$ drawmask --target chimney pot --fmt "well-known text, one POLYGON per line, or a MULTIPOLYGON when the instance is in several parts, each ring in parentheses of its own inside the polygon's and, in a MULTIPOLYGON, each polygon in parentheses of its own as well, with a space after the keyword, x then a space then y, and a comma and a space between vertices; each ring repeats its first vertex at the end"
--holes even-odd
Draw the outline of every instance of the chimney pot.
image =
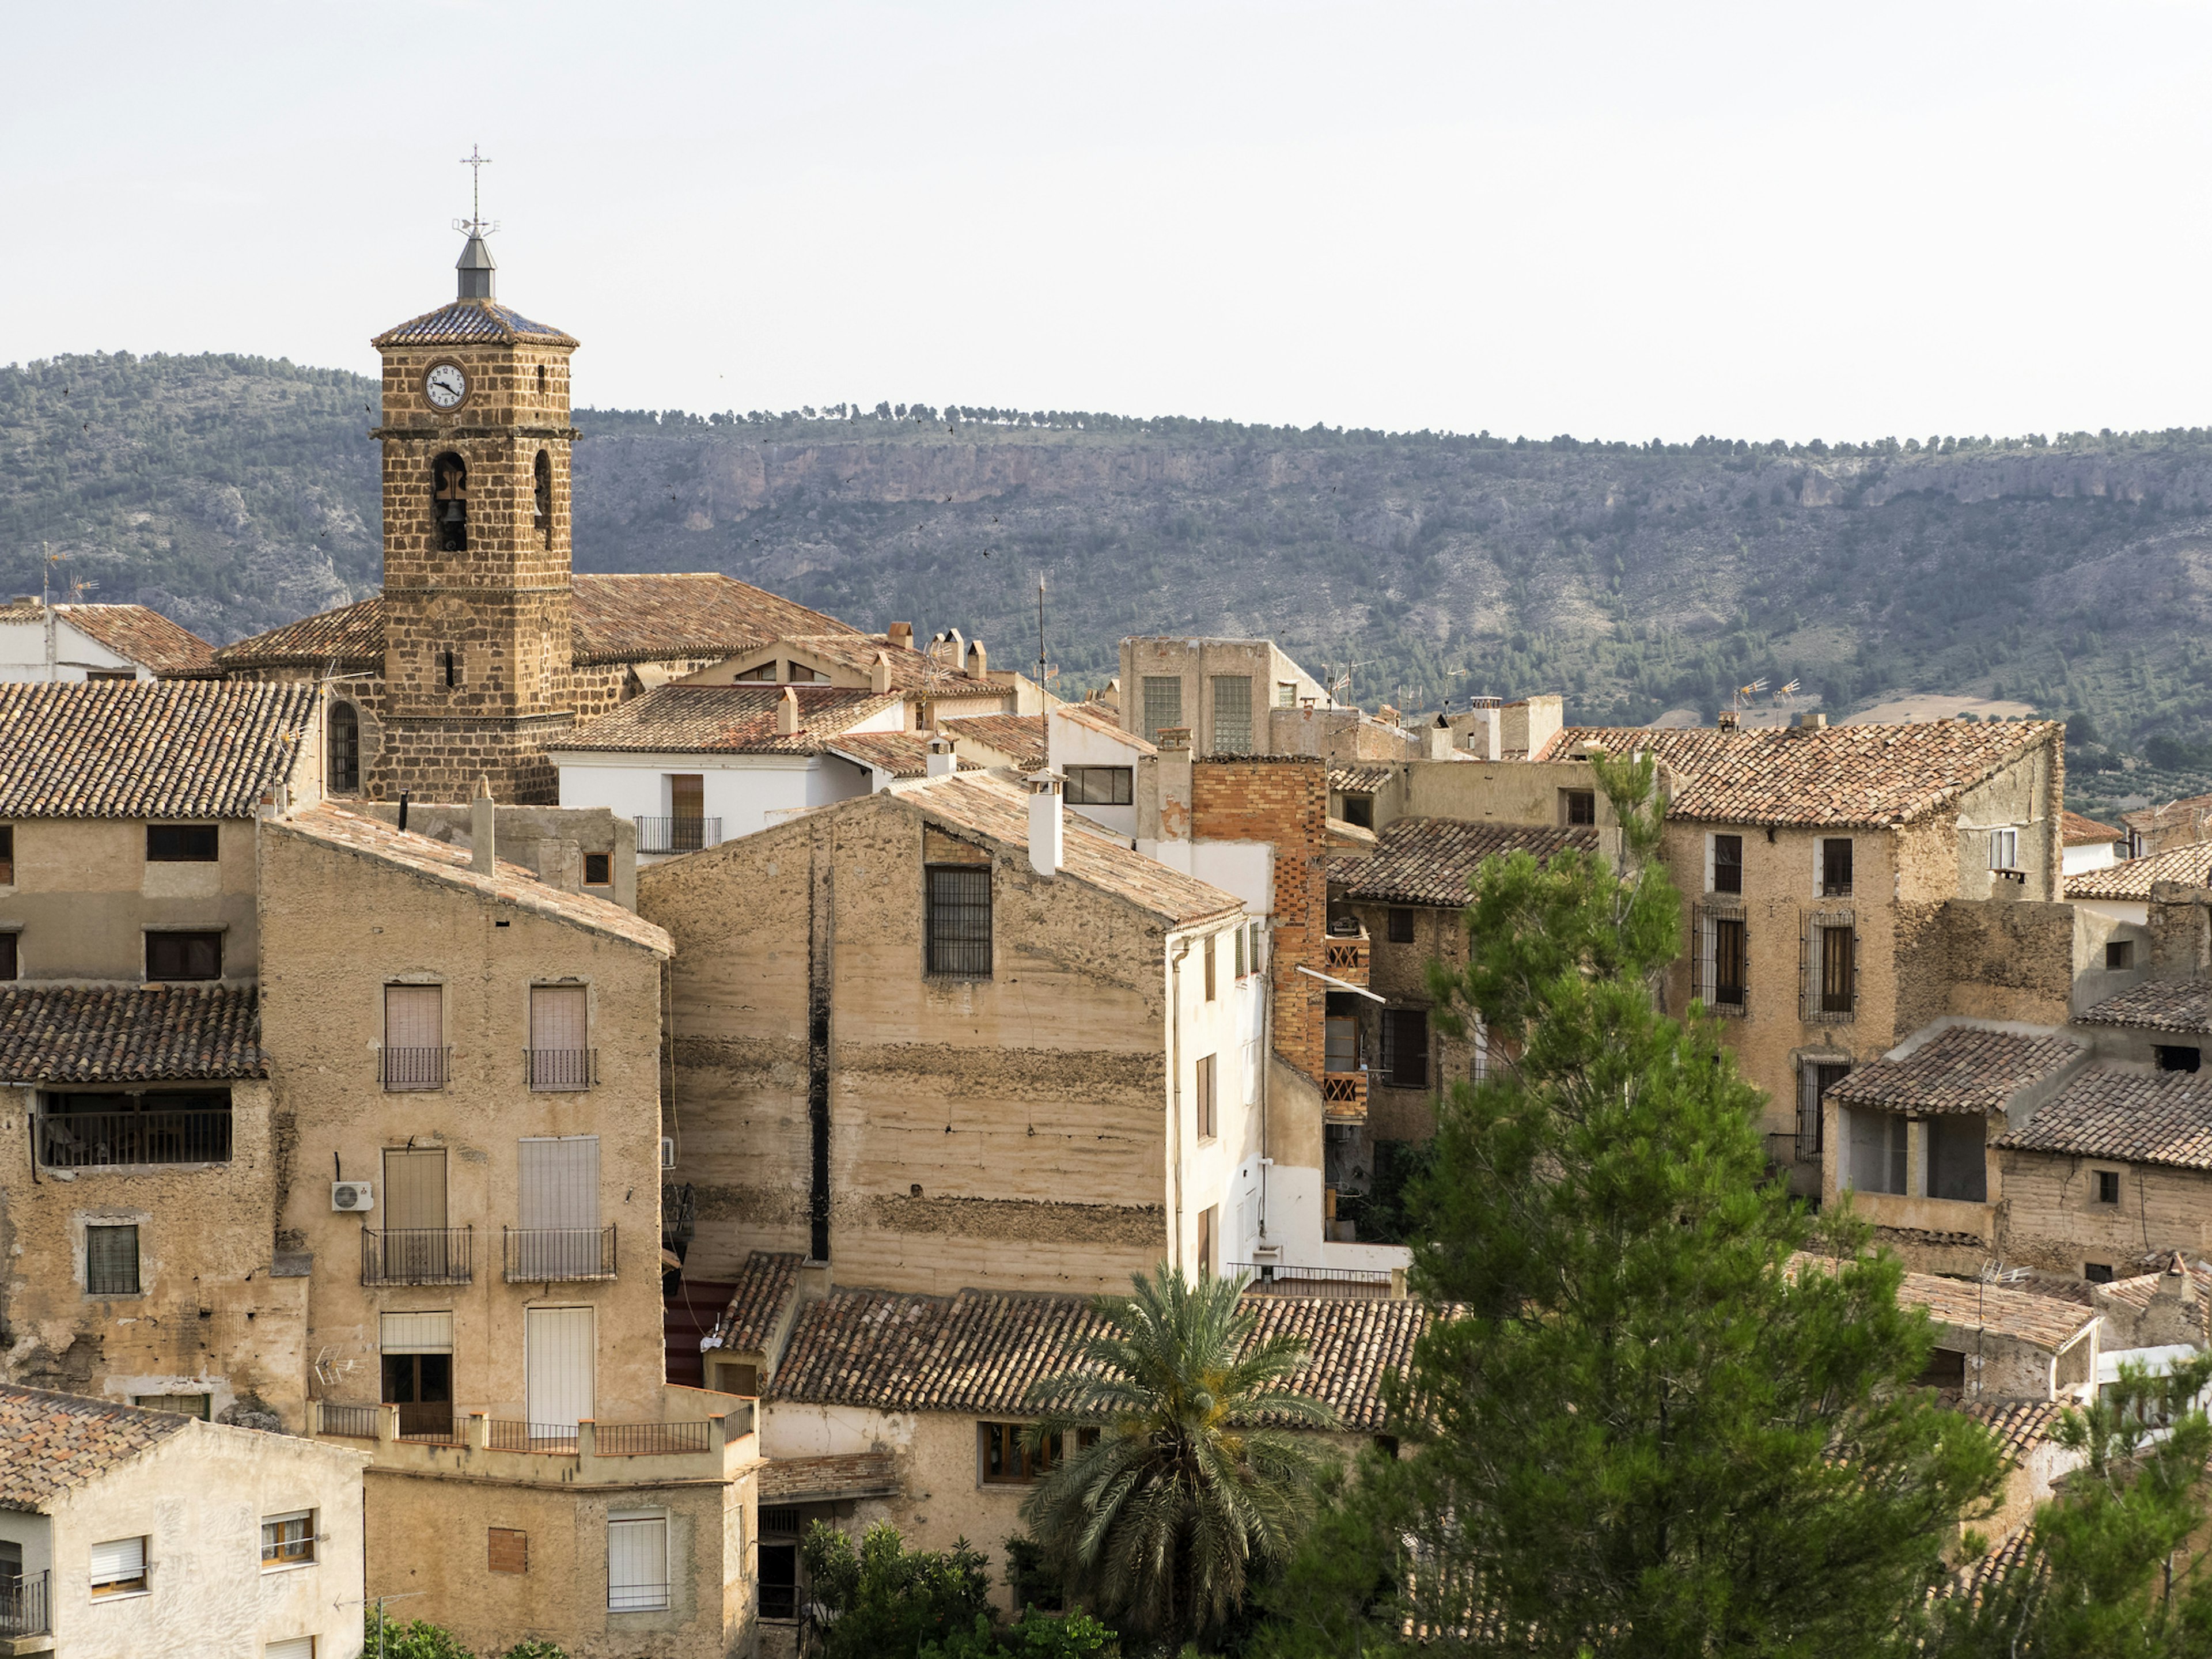
POLYGON ((1733 709, 1723 709, 1717 713, 1716 720, 1717 729, 1725 732, 1731 732, 1738 729, 1739 719, 1737 712, 1733 709))
POLYGON ((1188 726, 1162 727, 1157 734, 1156 746, 1163 754, 1173 750, 1188 751, 1191 747, 1191 731, 1188 726))
POLYGON ((1035 775, 1029 780, 1029 854, 1033 872, 1046 878, 1055 875, 1061 867, 1064 850, 1064 822, 1061 809, 1061 780, 1047 775, 1035 775))
POLYGON ((471 805, 471 869, 487 877, 495 874, 495 805, 487 778, 480 775, 471 805))
POLYGON ((888 626, 886 635, 887 643, 894 648, 912 649, 913 626, 910 622, 891 622, 888 626))
POLYGON ((796 691, 788 684, 782 689, 777 705, 776 728, 779 735, 787 736, 793 735, 799 730, 801 723, 799 704, 796 691))
POLYGON ((981 678, 988 677, 988 660, 985 645, 978 640, 969 643, 966 672, 974 678, 981 678))
POLYGON ((933 778, 953 775, 957 770, 957 757, 953 739, 939 732, 928 738, 926 764, 926 776, 933 778))
POLYGON ((888 653, 880 651, 876 653, 871 667, 871 690, 874 695, 887 695, 891 689, 891 673, 888 653))

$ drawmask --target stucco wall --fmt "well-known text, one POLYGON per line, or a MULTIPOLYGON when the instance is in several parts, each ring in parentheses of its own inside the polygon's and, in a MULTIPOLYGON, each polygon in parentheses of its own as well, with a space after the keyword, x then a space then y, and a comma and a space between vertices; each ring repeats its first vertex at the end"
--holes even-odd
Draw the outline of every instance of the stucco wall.
POLYGON ((2094 1158, 2008 1150, 1999 1152, 2006 1202, 2000 1212, 1998 1243, 2006 1261, 2078 1277, 2090 1261, 2112 1268, 2118 1278, 2130 1276, 2147 1255, 2179 1249, 2196 1257, 2212 1249, 2212 1174, 2094 1158), (2096 1201, 2099 1170, 2119 1176, 2119 1202, 2109 1206, 2096 1201))
POLYGON ((218 823, 218 859, 212 863, 149 862, 143 820, 34 818, 15 823, 15 885, 0 888, 0 926, 19 928, 19 973, 22 979, 83 979, 137 981, 145 978, 144 932, 150 927, 222 930, 224 977, 249 981, 257 971, 255 824, 234 819, 218 823))

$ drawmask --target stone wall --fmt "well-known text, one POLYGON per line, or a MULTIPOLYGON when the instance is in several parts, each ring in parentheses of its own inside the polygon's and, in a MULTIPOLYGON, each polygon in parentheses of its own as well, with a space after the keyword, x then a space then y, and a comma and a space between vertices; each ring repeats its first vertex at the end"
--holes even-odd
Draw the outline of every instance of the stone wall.
POLYGON ((1998 1213, 1998 1248, 2007 1261, 2079 1278, 2089 1262, 2109 1267, 2120 1278, 2146 1270, 2145 1259, 2179 1250, 2197 1259, 2212 1249, 2212 1172, 2014 1150, 2000 1151, 2004 1201, 1998 1213), (2119 1202, 2109 1206, 2097 1201, 2099 1170, 2119 1176, 2119 1202))

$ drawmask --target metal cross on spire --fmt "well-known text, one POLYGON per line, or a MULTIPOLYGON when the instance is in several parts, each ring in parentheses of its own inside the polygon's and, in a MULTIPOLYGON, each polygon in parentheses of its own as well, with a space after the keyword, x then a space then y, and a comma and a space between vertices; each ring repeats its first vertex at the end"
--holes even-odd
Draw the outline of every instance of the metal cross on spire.
POLYGON ((472 143, 471 156, 460 158, 461 163, 472 167, 472 211, 470 219, 453 221, 453 228, 476 237, 498 231, 498 222, 484 222, 481 216, 481 166, 490 164, 492 159, 481 156, 478 145, 472 143))

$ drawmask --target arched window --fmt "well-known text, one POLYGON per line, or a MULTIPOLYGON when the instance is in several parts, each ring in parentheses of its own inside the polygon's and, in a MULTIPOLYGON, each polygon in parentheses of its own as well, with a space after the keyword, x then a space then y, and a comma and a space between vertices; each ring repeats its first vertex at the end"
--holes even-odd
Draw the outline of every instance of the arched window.
POLYGON ((451 553, 467 550, 467 478, 465 464, 459 455, 450 451, 438 455, 432 463, 433 480, 433 509, 436 544, 440 550, 451 553))
POLYGON ((359 723, 356 709, 349 702, 333 702, 328 715, 328 757, 329 791, 339 794, 357 793, 360 787, 360 767, 359 723))
POLYGON ((553 506, 553 471, 549 451, 541 449, 537 454, 534 465, 535 527, 542 531, 550 530, 553 506))

